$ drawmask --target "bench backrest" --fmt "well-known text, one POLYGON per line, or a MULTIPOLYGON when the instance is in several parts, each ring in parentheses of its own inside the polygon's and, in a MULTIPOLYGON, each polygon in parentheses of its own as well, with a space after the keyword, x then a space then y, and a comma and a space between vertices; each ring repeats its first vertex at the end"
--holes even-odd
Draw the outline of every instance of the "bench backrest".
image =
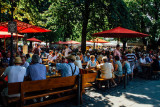
POLYGON ((8 83, 8 95, 20 93, 21 91, 21 82, 16 82, 18 83, 8 83))
POLYGON ((23 92, 27 92, 40 91, 49 89, 58 88, 66 87, 70 86, 74 86, 76 84, 77 76, 69 76, 71 77, 67 77, 53 78, 44 80, 30 81, 26 81, 21 84, 21 86, 23 90, 23 92))
POLYGON ((88 86, 87 83, 95 82, 97 74, 98 73, 90 73, 86 74, 82 74, 82 80, 81 78, 82 83, 82 87, 81 85, 82 89, 83 89, 88 86))

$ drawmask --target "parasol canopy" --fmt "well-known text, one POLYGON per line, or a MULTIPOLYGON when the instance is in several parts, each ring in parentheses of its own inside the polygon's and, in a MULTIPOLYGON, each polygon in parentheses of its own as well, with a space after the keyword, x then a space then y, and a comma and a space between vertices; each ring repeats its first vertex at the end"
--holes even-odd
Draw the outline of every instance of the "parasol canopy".
POLYGON ((92 34, 93 37, 99 37, 114 38, 131 38, 142 37, 146 37, 151 35, 141 33, 139 32, 134 31, 120 27, 116 27, 116 28, 109 30, 104 31, 97 33, 92 34))
POLYGON ((89 41, 89 42, 96 43, 109 43, 109 42, 99 38, 95 38, 95 39, 89 41))
MULTIPOLYGON (((11 37, 11 33, 0 31, 0 38, 10 38, 11 37)), ((17 37, 18 35, 18 38, 23 38, 23 35, 13 33, 13 37, 17 37)))
POLYGON ((53 44, 66 44, 66 42, 60 41, 56 42, 53 44))
MULTIPOLYGON (((46 32, 50 32, 51 30, 46 29, 36 26, 29 24, 16 20, 13 21, 17 22, 17 32, 20 33, 37 33, 46 32)), ((1 22, 0 25, 0 31, 7 31, 8 33, 8 22, 1 22)))
POLYGON ((34 38, 30 38, 26 40, 28 41, 35 42, 42 42, 42 41, 33 37, 34 38))
POLYGON ((71 40, 70 41, 66 41, 65 44, 80 44, 80 42, 75 41, 71 40))

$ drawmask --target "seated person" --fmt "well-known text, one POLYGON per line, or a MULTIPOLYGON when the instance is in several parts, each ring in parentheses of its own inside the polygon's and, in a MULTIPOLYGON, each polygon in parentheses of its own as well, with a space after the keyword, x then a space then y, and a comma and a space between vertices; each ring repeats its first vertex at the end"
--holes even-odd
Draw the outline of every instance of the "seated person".
POLYGON ((88 52, 86 56, 84 56, 84 62, 87 63, 90 59, 90 54, 88 52))
POLYGON ((6 53, 3 54, 2 63, 3 68, 4 67, 8 67, 10 63, 10 57, 11 55, 9 51, 6 55, 6 53))
POLYGON ((122 68, 122 64, 121 64, 119 56, 115 56, 115 75, 120 76, 124 75, 123 74, 122 68))
POLYGON ((101 54, 100 54, 97 59, 98 63, 101 64, 102 62, 103 55, 101 54))
POLYGON ((114 70, 113 65, 109 62, 108 61, 107 57, 103 57, 102 62, 103 60, 103 65, 102 63, 100 67, 101 69, 101 78, 110 79, 111 79, 114 84, 115 87, 117 85, 114 80, 113 78, 114 76, 113 72, 114 70))
MULTIPOLYGON (((19 57, 15 57, 15 63, 14 61, 15 65, 7 67, 2 75, 3 80, 7 75, 8 77, 8 83, 23 82, 24 81, 24 77, 26 74, 26 68, 21 66, 22 62, 21 58, 19 57)), ((5 96, 12 97, 20 97, 20 94, 18 94, 8 95, 8 88, 4 88, 1 94, 2 94, 3 98, 2 98, 4 101, 4 105, 8 105, 7 104, 5 100, 5 96)))
POLYGON ((140 63, 140 65, 142 65, 146 64, 146 60, 144 55, 141 55, 141 58, 139 59, 140 63))
POLYGON ((154 55, 153 59, 153 63, 151 64, 153 71, 159 71, 159 63, 158 56, 155 57, 154 55))
POLYGON ((90 56, 91 60, 88 61, 86 68, 94 68, 99 64, 97 63, 99 62, 95 61, 95 57, 96 56, 92 55, 90 56))
POLYGON ((21 57, 22 61, 22 65, 21 66, 25 67, 27 69, 29 65, 29 63, 27 62, 25 57, 23 57, 25 56, 21 57))
POLYGON ((131 73, 131 68, 130 64, 127 60, 127 57, 125 56, 123 56, 123 61, 122 65, 123 69, 124 73, 126 72, 124 70, 126 70, 127 74, 131 74, 132 72, 131 73))
POLYGON ((41 80, 46 79, 46 71, 47 73, 45 65, 39 63, 40 58, 39 55, 35 54, 32 56, 32 65, 28 66, 27 71, 27 76, 29 76, 30 77, 32 81, 37 80, 41 80))
POLYGON ((76 56, 76 60, 75 60, 74 64, 80 68, 81 70, 82 68, 82 64, 79 56, 76 56))
POLYGON ((30 54, 26 54, 26 58, 27 60, 26 61, 30 64, 32 60, 30 56, 30 54))
POLYGON ((52 51, 49 52, 48 61, 50 61, 52 60, 52 51))
POLYGON ((75 58, 75 56, 71 55, 67 57, 68 61, 68 63, 57 63, 56 65, 56 69, 61 71, 61 75, 62 77, 66 77, 76 75, 80 74, 79 73, 79 68, 74 64, 75 58))

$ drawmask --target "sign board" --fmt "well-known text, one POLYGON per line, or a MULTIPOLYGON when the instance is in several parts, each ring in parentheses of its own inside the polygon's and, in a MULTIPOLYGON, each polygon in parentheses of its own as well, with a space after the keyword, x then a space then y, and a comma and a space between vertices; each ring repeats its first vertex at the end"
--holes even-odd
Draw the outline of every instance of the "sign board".
POLYGON ((11 21, 9 22, 8 23, 8 32, 13 33, 17 33, 17 22, 11 21))
POLYGON ((23 45, 23 52, 24 54, 28 54, 28 45, 23 45))

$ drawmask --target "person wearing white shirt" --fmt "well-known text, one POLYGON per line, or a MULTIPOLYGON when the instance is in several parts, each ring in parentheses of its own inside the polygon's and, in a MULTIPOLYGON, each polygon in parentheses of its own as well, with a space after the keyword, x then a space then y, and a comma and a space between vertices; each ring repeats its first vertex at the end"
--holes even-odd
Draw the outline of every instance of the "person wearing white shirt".
POLYGON ((64 53, 65 57, 67 57, 69 56, 69 52, 71 52, 71 49, 67 46, 69 45, 65 45, 65 51, 64 49, 65 53, 65 55, 64 53))
POLYGON ((77 66, 81 69, 83 69, 82 66, 82 64, 79 56, 76 56, 76 60, 75 60, 74 64, 77 66))
POLYGON ((146 64, 146 60, 144 55, 142 55, 140 59, 140 64, 146 64))
POLYGON ((52 51, 50 51, 48 57, 48 61, 51 61, 52 59, 52 51))
POLYGON ((110 79, 111 79, 112 83, 114 83, 114 87, 115 86, 117 85, 114 80, 113 78, 114 76, 113 72, 114 70, 112 63, 110 63, 108 62, 108 58, 107 57, 103 57, 102 62, 103 60, 103 65, 102 63, 100 67, 101 69, 101 78, 110 79))

